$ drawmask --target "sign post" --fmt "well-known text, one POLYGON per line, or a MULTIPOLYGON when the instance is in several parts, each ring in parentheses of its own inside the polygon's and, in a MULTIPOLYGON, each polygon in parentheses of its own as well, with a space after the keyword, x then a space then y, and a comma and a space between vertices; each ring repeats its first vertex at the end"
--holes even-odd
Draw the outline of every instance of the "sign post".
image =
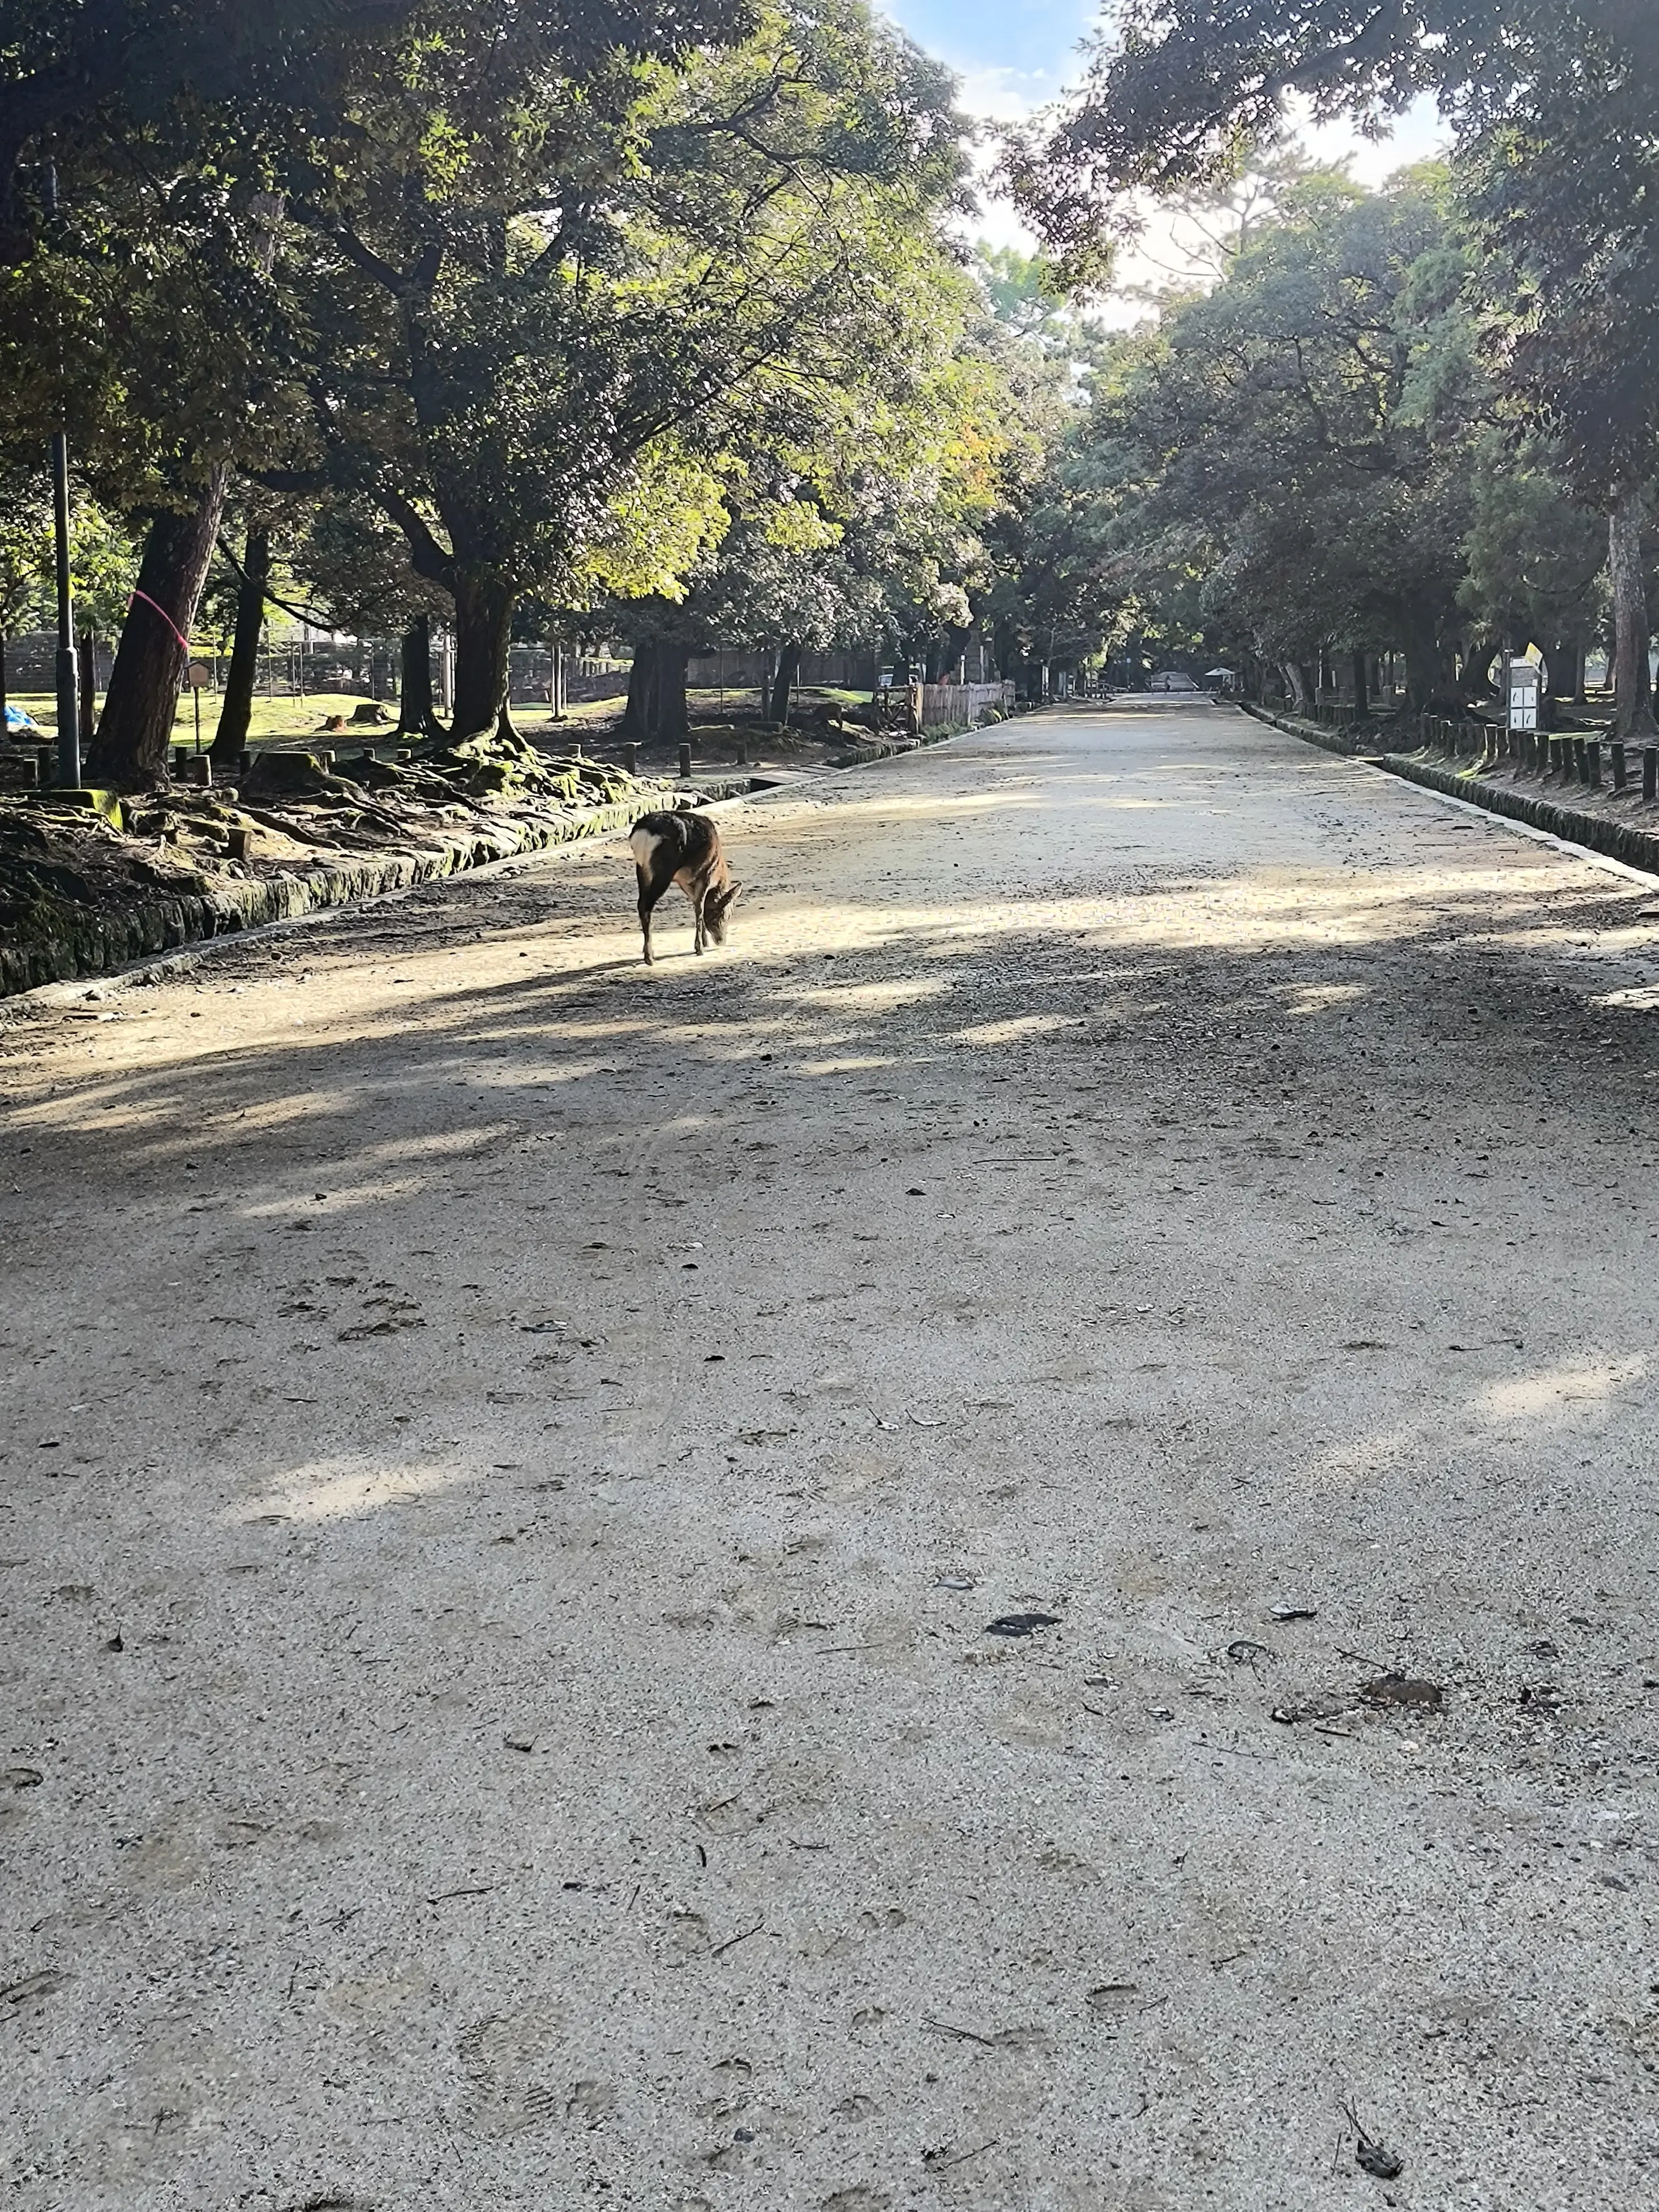
POLYGON ((1533 662, 1520 658, 1509 661, 1507 673, 1508 726, 1511 733, 1534 733, 1538 731, 1540 688, 1540 671, 1533 662))
MULTIPOLYGON (((80 739, 80 675, 75 632, 71 570, 67 428, 61 423, 50 440, 53 496, 54 566, 58 637, 56 664, 57 738, 57 780, 61 787, 79 788, 83 771, 80 739)), ((58 212, 58 174, 55 161, 47 161, 46 172, 46 210, 50 218, 58 212)))
POLYGON ((205 664, 193 659, 187 667, 186 680, 192 692, 194 714, 194 750, 198 756, 201 750, 200 699, 202 691, 210 682, 210 672, 205 664))

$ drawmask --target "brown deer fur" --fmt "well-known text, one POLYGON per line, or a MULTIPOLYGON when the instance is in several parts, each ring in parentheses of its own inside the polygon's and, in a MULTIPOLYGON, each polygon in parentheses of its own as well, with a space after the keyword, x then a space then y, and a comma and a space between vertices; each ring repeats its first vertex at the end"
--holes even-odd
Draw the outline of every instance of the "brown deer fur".
POLYGON ((652 911, 673 883, 679 884, 692 905, 695 926, 694 951, 702 955, 708 943, 724 945, 727 915, 742 887, 730 874, 716 825, 708 816, 696 811, 657 811, 642 816, 630 831, 629 844, 636 866, 644 962, 652 964, 652 911))

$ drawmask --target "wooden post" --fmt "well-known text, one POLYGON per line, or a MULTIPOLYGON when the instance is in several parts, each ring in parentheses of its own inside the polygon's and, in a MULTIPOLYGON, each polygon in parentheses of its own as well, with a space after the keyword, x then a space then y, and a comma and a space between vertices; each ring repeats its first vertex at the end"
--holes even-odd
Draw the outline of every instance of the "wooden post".
POLYGON ((1643 778, 1642 794, 1644 800, 1652 801, 1659 797, 1659 745, 1645 745, 1643 749, 1643 778))
POLYGON ((1626 747, 1622 742, 1614 740, 1610 746, 1613 786, 1615 793, 1622 792, 1626 787, 1626 747))
POLYGON ((1592 788, 1600 789, 1602 783, 1600 744, 1598 740, 1591 739, 1585 744, 1586 773, 1584 779, 1592 788))

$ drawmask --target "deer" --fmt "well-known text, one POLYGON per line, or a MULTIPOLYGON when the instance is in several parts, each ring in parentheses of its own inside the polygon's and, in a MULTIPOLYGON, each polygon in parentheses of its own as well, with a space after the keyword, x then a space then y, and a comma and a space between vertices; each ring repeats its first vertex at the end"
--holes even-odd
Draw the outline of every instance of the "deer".
POLYGON ((731 877, 716 824, 706 815, 694 811, 651 812, 634 823, 628 842, 635 861, 644 963, 653 965, 652 911, 673 884, 678 884, 691 903, 695 921, 694 951, 702 956, 708 944, 725 944, 727 917, 743 886, 731 877))

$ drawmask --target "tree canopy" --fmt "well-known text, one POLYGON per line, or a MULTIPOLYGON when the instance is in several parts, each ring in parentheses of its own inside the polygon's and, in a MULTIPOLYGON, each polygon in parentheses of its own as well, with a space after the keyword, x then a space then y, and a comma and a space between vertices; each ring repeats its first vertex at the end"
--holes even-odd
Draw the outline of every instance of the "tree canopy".
POLYGON ((1647 732, 1652 502, 1659 474, 1659 34, 1645 0, 1119 0, 1062 108, 1006 139, 1001 170, 1042 240, 1037 252, 970 244, 975 138, 948 73, 860 0, 276 0, 258 12, 209 0, 0 0, 0 468, 20 489, 4 550, 4 619, 39 605, 40 457, 56 428, 71 437, 82 572, 137 582, 96 737, 98 772, 119 783, 160 774, 190 635, 206 592, 237 640, 221 737, 240 745, 261 622, 283 603, 359 629, 404 630, 414 726, 429 728, 425 626, 453 633, 455 732, 474 734, 504 715, 514 636, 619 636, 636 649, 631 726, 659 738, 684 726, 688 656, 715 642, 767 652, 780 714, 803 653, 837 647, 931 676, 954 666, 975 629, 1005 674, 1165 650, 1226 657, 1305 697, 1341 664, 1357 697, 1393 654, 1418 705, 1478 693, 1501 646, 1532 641, 1572 680, 1611 622, 1621 729, 1647 732), (1294 103, 1376 130, 1427 90, 1455 127, 1455 152, 1371 192, 1304 158, 1288 133, 1294 103), (1188 247, 1184 274, 1141 289, 1139 329, 1109 328, 1099 296, 1155 198, 1188 247))
MULTIPOLYGON (((1012 137, 1005 172, 1062 270, 1087 273, 1105 240, 1135 231, 1147 196, 1223 186, 1282 131, 1293 94, 1321 118, 1343 113, 1373 132, 1422 93, 1432 93, 1458 133, 1458 185, 1482 274, 1484 343, 1495 378, 1492 398, 1548 440, 1552 468, 1607 517, 1619 681, 1619 726, 1627 734, 1651 730, 1644 535, 1648 489, 1659 469, 1659 241, 1654 216, 1659 163, 1659 18, 1646 0, 1122 0, 1109 11, 1083 87, 1059 116, 1012 137)), ((1372 526, 1393 539, 1398 520, 1379 500, 1372 526)), ((1410 532, 1396 542, 1411 564, 1410 532)))

